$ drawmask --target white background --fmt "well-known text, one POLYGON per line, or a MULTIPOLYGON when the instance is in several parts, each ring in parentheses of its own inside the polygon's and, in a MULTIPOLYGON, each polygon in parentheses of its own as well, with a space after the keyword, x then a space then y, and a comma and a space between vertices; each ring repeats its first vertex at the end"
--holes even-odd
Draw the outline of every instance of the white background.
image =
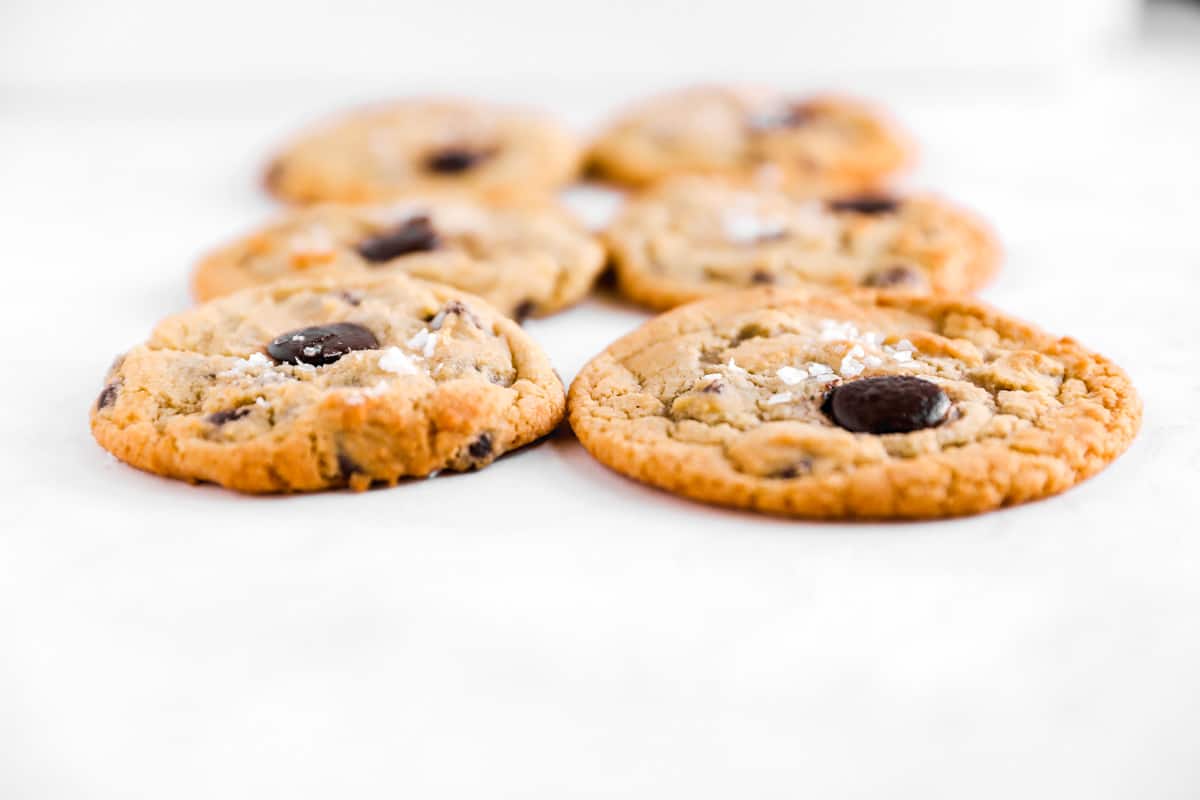
MULTIPOLYGON (((1200 796, 1200 536, 1200 363, 1196 298, 1200 288, 1200 23, 1168 7, 1141 33, 1127 3, 812 3, 749 2, 322 4, 9 2, 0 9, 0 228, 3 232, 5 385, 0 398, 0 798, 773 798, 1192 798, 1200 796), (142 338, 158 317, 186 307, 189 264, 207 247, 272 212, 252 178, 273 145, 300 123, 354 100, 436 88, 545 104, 586 132, 619 100, 687 77, 766 77, 783 86, 845 88, 886 102, 923 143, 923 162, 908 184, 944 191, 993 219, 1010 257, 986 299, 1108 354, 1129 371, 1147 403, 1144 430, 1128 454, 1094 480, 1058 498, 970 519, 926 524, 836 525, 790 522, 707 508, 634 485, 592 462, 567 431, 481 471, 366 493, 256 499, 156 478, 118 464, 91 442, 85 419, 110 357, 142 338)), ((587 359, 646 315, 604 295, 569 313, 527 325, 568 380, 587 359)), ((600 218, 604 199, 585 194, 572 200, 600 218)))

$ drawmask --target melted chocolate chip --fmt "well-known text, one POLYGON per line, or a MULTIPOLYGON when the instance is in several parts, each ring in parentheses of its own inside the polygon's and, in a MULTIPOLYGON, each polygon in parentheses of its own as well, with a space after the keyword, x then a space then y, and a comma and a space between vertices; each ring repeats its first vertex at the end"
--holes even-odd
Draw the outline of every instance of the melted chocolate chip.
POLYGON ((922 288, 927 284, 920 273, 910 267, 902 265, 896 265, 867 275, 862 282, 863 286, 878 288, 922 288))
POLYGON ((490 151, 475 149, 464 146, 450 146, 431 153, 425 160, 425 167, 428 171, 443 174, 458 174, 471 169, 491 155, 490 151))
POLYGON ((424 252, 436 249, 440 244, 438 236, 428 215, 419 215, 407 219, 396 227, 359 243, 356 249, 361 256, 371 263, 385 262, 401 256, 417 252, 424 252))
POLYGON ((351 351, 378 349, 379 343, 373 332, 362 326, 354 323, 336 323, 328 325, 308 327, 281 334, 268 345, 267 352, 276 362, 319 366, 332 364, 351 351))
POLYGON ((337 463, 340 475, 345 478, 349 478, 352 474, 364 472, 359 464, 343 451, 339 450, 337 454, 337 463))
POLYGON ((875 215, 895 212, 899 207, 899 202, 893 198, 883 195, 861 195, 861 196, 845 198, 830 201, 829 205, 830 209, 836 212, 850 212, 868 215, 875 215))
POLYGON ((475 459, 484 459, 492 453, 492 439, 490 434, 485 432, 469 445, 468 450, 469 455, 475 459))
POLYGON ((518 304, 513 313, 513 318, 519 323, 523 323, 536 309, 536 303, 530 300, 525 300, 518 304))
POLYGON ((932 382, 911 376, 878 376, 860 379, 837 386, 828 392, 821 410, 841 427, 852 432, 879 434, 908 432, 938 425, 946 419, 951 406, 950 400, 943 390, 932 382))
POLYGON ((115 403, 119 390, 119 383, 115 382, 105 386, 98 396, 96 403, 97 410, 111 406, 115 403))
POLYGON ((756 270, 751 276, 751 283, 755 285, 766 285, 773 284, 775 281, 774 277, 769 273, 762 270, 756 270))
POLYGON ((770 477, 781 479, 790 479, 811 473, 812 463, 810 459, 803 459, 797 462, 772 473, 770 477))
POLYGON ((207 417, 207 421, 213 425, 220 426, 232 421, 240 419, 250 413, 251 408, 248 405, 216 412, 207 417))

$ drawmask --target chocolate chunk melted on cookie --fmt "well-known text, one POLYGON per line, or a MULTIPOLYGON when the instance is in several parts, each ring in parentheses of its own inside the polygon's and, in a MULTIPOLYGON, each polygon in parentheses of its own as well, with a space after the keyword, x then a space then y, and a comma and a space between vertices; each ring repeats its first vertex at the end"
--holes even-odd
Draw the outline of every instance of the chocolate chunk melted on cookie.
POLYGON ((250 406, 242 406, 236 408, 219 411, 209 415, 206 420, 212 424, 218 426, 240 419, 250 413, 250 406))
POLYGON ((484 459, 492 453, 492 439, 490 433, 483 433, 469 445, 468 452, 471 457, 477 459, 484 459))
POLYGON ((464 146, 451 146, 433 152, 425 159, 425 167, 428 171, 440 174, 459 174, 474 168, 478 164, 493 155, 490 150, 477 149, 464 146))
POLYGON ((518 304, 513 313, 513 317, 518 323, 522 323, 532 315, 536 309, 536 303, 530 300, 525 300, 518 304))
POLYGON ((357 247, 358 253, 369 262, 382 263, 410 253, 431 251, 437 249, 441 243, 428 215, 420 215, 409 218, 395 228, 361 242, 357 247))
POLYGON ((910 376, 879 376, 864 378, 837 386, 827 394, 822 410, 839 426, 852 432, 880 434, 909 432, 938 425, 946 419, 951 405, 949 398, 941 388, 932 382, 910 376))
POLYGON ((908 266, 896 265, 867 275, 862 282, 863 286, 875 288, 902 288, 921 289, 927 286, 926 279, 916 270, 908 266))
POLYGON ((362 326, 354 323, 335 323, 329 325, 308 327, 288 332, 279 336, 268 345, 267 352, 276 362, 317 366, 332 364, 351 351, 378 349, 379 343, 373 332, 362 326))
POLYGON ((830 201, 829 205, 830 209, 836 212, 848 212, 869 215, 875 215, 895 212, 899 207, 899 203, 896 199, 883 195, 861 195, 861 196, 845 198, 830 201))
POLYGON ((96 402, 97 409, 102 409, 112 405, 116 402, 119 387, 119 383, 110 383, 101 391, 96 402))

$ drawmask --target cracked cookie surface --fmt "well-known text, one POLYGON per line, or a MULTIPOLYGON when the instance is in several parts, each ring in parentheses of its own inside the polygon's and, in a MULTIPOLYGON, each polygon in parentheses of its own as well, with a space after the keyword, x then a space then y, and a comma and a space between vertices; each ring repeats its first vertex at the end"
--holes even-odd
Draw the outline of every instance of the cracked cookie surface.
POLYGON ((980 287, 997 269, 1000 248, 990 231, 971 214, 929 195, 870 194, 846 196, 831 200, 801 198, 780 190, 742 186, 720 180, 693 177, 673 179, 628 202, 605 233, 622 293, 640 303, 660 310, 723 291, 757 285, 794 286, 826 286, 839 289, 867 286, 899 288, 914 291, 970 292, 980 287))
POLYGON ((388 204, 366 205, 323 205, 297 209, 274 222, 208 255, 196 268, 193 285, 197 299, 206 300, 241 289, 287 278, 330 277, 352 279, 399 273, 452 286, 479 295, 505 313, 518 319, 552 313, 575 303, 588 292, 605 263, 604 249, 575 221, 557 207, 497 208, 456 197, 423 195, 388 204))
POLYGON ((815 195, 859 190, 877 185, 908 162, 910 147, 904 135, 874 110, 854 100, 835 96, 791 97, 759 87, 729 86, 699 86, 662 94, 627 110, 595 140, 589 154, 589 168, 606 178, 629 185, 646 186, 675 175, 698 174, 738 177, 767 177, 788 186, 815 195))
POLYGON ((265 176, 266 187, 280 198, 297 203, 383 201, 414 190, 457 190, 497 199, 511 200, 546 195, 571 179, 578 170, 581 150, 576 138, 557 122, 533 112, 465 100, 411 99, 362 109, 300 135, 270 164, 265 176))
POLYGON ((728 294, 682 307, 655 318, 593 359, 573 381, 569 396, 569 422, 585 448, 602 463, 629 477, 697 500, 779 514, 816 518, 928 518, 975 513, 1056 494, 1097 472, 1124 451, 1139 428, 1142 406, 1121 369, 1069 338, 1056 338, 972 300, 890 291, 860 290, 846 294, 768 288, 728 294))
POLYGON ((135 347, 115 361, 91 412, 92 432, 99 444, 125 462, 146 471, 191 481, 206 481, 253 493, 307 491, 347 486, 357 489, 448 470, 472 470, 551 431, 563 416, 564 387, 541 349, 511 320, 475 296, 401 276, 350 281, 323 280, 283 283, 230 295, 161 321, 146 343, 135 347))

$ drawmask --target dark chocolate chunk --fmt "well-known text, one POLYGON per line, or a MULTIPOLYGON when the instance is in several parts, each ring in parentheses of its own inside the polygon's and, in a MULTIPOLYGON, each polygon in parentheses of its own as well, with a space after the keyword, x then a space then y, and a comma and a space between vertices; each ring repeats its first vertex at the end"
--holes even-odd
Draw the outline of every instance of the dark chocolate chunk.
POLYGON ((349 478, 352 474, 364 472, 359 464, 344 452, 339 449, 337 453, 337 462, 340 475, 345 478, 349 478))
POLYGON ((472 169, 480 162, 491 156, 491 151, 461 146, 449 146, 433 152, 425 159, 425 167, 428 171, 443 174, 458 174, 472 169))
POLYGON ((530 300, 525 300, 518 304, 513 313, 513 318, 519 323, 523 323, 536 309, 536 303, 530 300))
POLYGON ((942 389, 932 382, 911 376, 878 376, 860 379, 837 386, 827 393, 822 411, 841 427, 852 432, 879 434, 908 432, 938 425, 946 419, 951 407, 950 399, 942 389))
POLYGON ((356 248, 359 254, 368 261, 374 263, 382 263, 407 254, 431 251, 440 246, 439 238, 433 227, 429 215, 417 215, 406 220, 394 228, 360 242, 356 248))
POLYGON ((908 266, 902 265, 896 265, 877 271, 866 276, 862 282, 863 286, 878 288, 922 288, 926 287, 926 281, 918 271, 908 266))
POLYGON ((850 212, 868 215, 875 215, 895 212, 899 207, 899 202, 894 198, 884 195, 861 195, 859 196, 837 199, 829 202, 830 209, 836 212, 850 212))
POLYGON ((235 408, 219 411, 212 414, 207 417, 207 421, 212 424, 219 426, 239 419, 250 413, 251 406, 241 406, 235 408))
POLYGON ((789 479, 798 477, 811 473, 812 462, 808 459, 802 459, 795 463, 787 466, 773 473, 770 477, 781 479, 789 479))
POLYGON ((99 410, 113 405, 116 401, 119 390, 119 382, 114 382, 105 386, 99 395, 96 402, 96 408, 99 410))
POLYGON ((484 459, 492 453, 492 439, 490 433, 484 432, 468 446, 468 452, 471 457, 475 459, 484 459))
POLYGON ((279 336, 268 345, 267 352, 276 362, 319 366, 332 364, 351 351, 378 349, 379 343, 373 332, 362 326, 354 323, 334 323, 323 326, 314 326, 287 332, 279 336))

